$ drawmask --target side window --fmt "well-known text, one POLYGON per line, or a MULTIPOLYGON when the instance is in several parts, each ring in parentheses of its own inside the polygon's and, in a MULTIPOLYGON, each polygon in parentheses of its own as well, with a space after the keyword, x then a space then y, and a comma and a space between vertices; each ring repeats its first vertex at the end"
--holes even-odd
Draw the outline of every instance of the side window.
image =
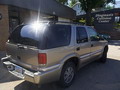
POLYGON ((85 28, 83 27, 78 27, 76 28, 77 32, 76 30, 77 35, 77 39, 76 37, 77 41, 76 39, 77 42, 78 44, 81 43, 88 42, 88 36, 85 28))
POLYGON ((97 33, 93 28, 89 27, 87 28, 91 41, 98 41, 99 39, 99 37, 97 33))

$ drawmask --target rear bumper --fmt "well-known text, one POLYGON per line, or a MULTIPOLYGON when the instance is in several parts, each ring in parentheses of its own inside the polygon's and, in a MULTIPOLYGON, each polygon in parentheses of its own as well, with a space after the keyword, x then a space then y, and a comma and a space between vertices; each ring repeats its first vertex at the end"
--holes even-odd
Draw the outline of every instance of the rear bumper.
POLYGON ((51 82, 59 80, 60 75, 61 71, 61 67, 60 66, 55 68, 53 68, 47 71, 43 71, 39 72, 41 71, 33 72, 28 70, 22 67, 20 67, 20 66, 13 63, 9 61, 10 60, 6 57, 7 58, 4 58, 1 60, 4 67, 12 74, 17 77, 33 83, 38 84, 42 84, 51 82), (22 69, 22 73, 21 71, 19 72, 15 69, 16 67, 22 69))

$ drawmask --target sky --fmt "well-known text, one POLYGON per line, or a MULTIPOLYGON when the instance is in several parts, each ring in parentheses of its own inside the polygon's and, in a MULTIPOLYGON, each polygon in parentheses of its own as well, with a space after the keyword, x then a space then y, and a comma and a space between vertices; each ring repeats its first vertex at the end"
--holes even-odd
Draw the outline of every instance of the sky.
MULTIPOLYGON (((116 0, 116 3, 115 8, 120 8, 120 0, 116 0)), ((114 5, 110 3, 109 5, 113 6, 114 5)))
POLYGON ((118 8, 119 7, 120 9, 120 0, 116 0, 116 3, 115 7, 118 8))

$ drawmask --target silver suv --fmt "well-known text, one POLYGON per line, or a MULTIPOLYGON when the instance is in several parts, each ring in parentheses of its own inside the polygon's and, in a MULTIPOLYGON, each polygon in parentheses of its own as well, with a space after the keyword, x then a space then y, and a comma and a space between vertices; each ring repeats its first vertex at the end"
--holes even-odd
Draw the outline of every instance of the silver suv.
POLYGON ((2 58, 2 60, 1 60, 3 64, 11 74, 30 82, 41 85, 42 84, 51 82, 56 81, 63 87, 67 87, 71 85, 75 77, 77 70, 87 64, 93 61, 98 60, 104 63, 106 62, 108 47, 108 42, 101 37, 92 27, 88 26, 82 26, 73 24, 59 23, 43 23, 39 22, 41 23, 37 23, 25 25, 21 25, 16 28, 12 33, 9 38, 9 39, 6 44, 6 48, 7 52, 6 57, 2 58))

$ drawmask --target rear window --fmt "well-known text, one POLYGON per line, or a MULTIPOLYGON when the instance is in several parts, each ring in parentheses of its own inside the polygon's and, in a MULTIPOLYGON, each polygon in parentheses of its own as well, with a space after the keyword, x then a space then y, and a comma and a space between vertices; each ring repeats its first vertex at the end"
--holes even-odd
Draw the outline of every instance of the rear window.
POLYGON ((67 25, 48 25, 44 26, 44 29, 43 27, 35 29, 36 28, 34 28, 30 25, 24 25, 26 26, 22 25, 24 26, 20 26, 15 29, 12 33, 9 38, 9 40, 11 43, 20 44, 26 45, 33 46, 37 47, 41 49, 48 49, 53 48, 60 47, 64 46, 69 45, 70 41, 71 33, 71 26, 67 25))
POLYGON ((39 41, 38 38, 39 38, 37 33, 36 33, 34 29, 27 25, 25 26, 20 26, 15 29, 12 33, 9 38, 9 41, 16 44, 22 44, 26 45, 35 46, 37 47, 39 41))

